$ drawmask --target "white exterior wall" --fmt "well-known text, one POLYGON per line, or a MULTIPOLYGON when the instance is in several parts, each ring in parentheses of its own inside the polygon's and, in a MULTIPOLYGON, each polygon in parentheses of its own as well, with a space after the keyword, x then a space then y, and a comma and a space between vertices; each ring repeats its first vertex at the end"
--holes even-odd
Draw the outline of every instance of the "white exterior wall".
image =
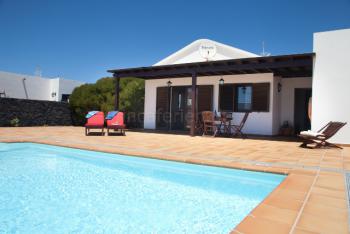
POLYGON ((348 124, 339 131, 331 140, 331 142, 350 144, 350 107, 349 103, 350 97, 350 61, 349 57, 350 51, 350 29, 343 30, 340 30, 317 33, 314 34, 314 40, 313 49, 316 54, 314 65, 313 82, 313 94, 312 105, 313 109, 312 118, 312 129, 316 131, 330 121, 336 121, 347 122, 348 124))
POLYGON ((0 71, 0 92, 5 92, 7 97, 11 98, 28 99, 36 100, 61 101, 61 94, 70 94, 74 88, 83 84, 83 83, 78 81, 72 80, 68 80, 60 78, 53 78, 53 79, 34 76, 25 75, 6 72, 0 71), (52 92, 56 92, 56 96, 52 97, 52 92))
POLYGON ((62 97, 62 94, 71 94, 76 87, 78 87, 83 84, 82 82, 74 80, 70 80, 59 78, 59 88, 58 90, 57 101, 61 101, 62 97))
POLYGON ((280 93, 280 122, 279 120, 280 125, 282 125, 284 121, 288 121, 291 126, 294 126, 294 109, 295 93, 295 89, 298 88, 312 88, 312 78, 310 77, 307 77, 303 78, 287 78, 281 79, 282 89, 280 93))
POLYGON ((19 74, 4 72, 0 71, 0 92, 6 91, 6 97, 15 98, 41 100, 52 100, 48 98, 51 97, 51 79, 46 79, 39 77, 24 75, 19 74), (26 79, 23 81, 24 77, 26 79), (25 94, 27 90, 27 95, 25 94))
MULTIPOLYGON (((197 82, 198 85, 214 85, 213 94, 213 110, 219 110, 218 105, 219 107, 219 81, 222 77, 225 81, 225 84, 232 83, 253 83, 270 82, 270 105, 269 112, 254 112, 250 114, 243 130, 244 132, 249 134, 272 135, 277 134, 279 126, 279 123, 273 123, 274 118, 278 118, 278 114, 279 110, 278 101, 274 100, 278 97, 277 90, 277 83, 279 78, 274 77, 272 73, 266 73, 262 74, 232 75, 221 76, 198 77, 197 82)), ((149 129, 155 129, 156 125, 156 99, 157 87, 164 87, 169 80, 172 82, 172 86, 183 86, 187 85, 190 86, 192 81, 190 77, 186 78, 166 79, 145 80, 145 108, 144 128, 149 129)), ((243 117, 243 113, 234 113, 233 117, 235 125, 239 123, 243 117)))
POLYGON ((278 84, 281 83, 282 79, 281 77, 275 77, 277 76, 273 77, 273 82, 271 86, 273 92, 272 93, 273 97, 272 104, 273 108, 272 113, 272 135, 278 135, 281 124, 280 126, 280 120, 281 102, 281 92, 278 92, 278 84))
POLYGON ((59 94, 60 84, 60 79, 58 78, 53 78, 55 79, 50 79, 50 84, 49 88, 50 92, 49 96, 50 95, 47 100, 56 101, 60 101, 60 95, 57 94, 59 94), (52 97, 52 93, 56 93, 56 96, 52 97))

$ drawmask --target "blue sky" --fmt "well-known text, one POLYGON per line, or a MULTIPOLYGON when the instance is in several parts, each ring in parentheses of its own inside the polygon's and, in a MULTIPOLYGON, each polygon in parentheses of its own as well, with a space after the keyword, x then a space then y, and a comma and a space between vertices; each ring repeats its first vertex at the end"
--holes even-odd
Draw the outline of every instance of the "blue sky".
POLYGON ((275 55, 282 54, 312 52, 312 33, 335 29, 350 28, 350 0, 254 0, 239 1, 229 0, 203 1, 187 0, 175 1, 157 0, 138 1, 130 0, 121 1, 93 0, 76 1, 68 0, 0 0, 0 70, 29 74, 33 74, 37 66, 41 68, 43 76, 61 76, 66 78, 92 82, 108 74, 106 69, 145 66, 151 65, 195 40, 201 38, 208 38, 256 53, 261 53, 261 43, 265 40, 266 50, 275 55))

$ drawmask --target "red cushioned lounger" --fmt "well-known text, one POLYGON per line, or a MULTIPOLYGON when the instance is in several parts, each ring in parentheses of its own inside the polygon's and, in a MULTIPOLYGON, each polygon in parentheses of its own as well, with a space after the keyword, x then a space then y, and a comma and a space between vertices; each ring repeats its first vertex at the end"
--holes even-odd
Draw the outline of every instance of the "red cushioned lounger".
POLYGON ((88 135, 90 131, 90 129, 101 129, 102 131, 102 136, 104 133, 104 113, 102 112, 98 112, 89 118, 87 118, 87 123, 85 125, 85 135, 88 135))
POLYGON ((107 118, 107 133, 109 136, 109 130, 111 129, 116 131, 120 130, 120 133, 123 135, 125 135, 125 129, 126 127, 124 123, 124 113, 122 112, 118 112, 113 118, 109 120, 107 118))

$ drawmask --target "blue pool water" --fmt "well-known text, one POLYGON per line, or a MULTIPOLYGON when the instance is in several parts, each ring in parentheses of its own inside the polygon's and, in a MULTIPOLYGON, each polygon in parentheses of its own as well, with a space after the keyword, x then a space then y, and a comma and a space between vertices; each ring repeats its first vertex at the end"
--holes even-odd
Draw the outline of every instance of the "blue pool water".
POLYGON ((285 178, 281 175, 221 168, 126 156, 30 143, 0 143, 0 233, 228 233, 285 178))

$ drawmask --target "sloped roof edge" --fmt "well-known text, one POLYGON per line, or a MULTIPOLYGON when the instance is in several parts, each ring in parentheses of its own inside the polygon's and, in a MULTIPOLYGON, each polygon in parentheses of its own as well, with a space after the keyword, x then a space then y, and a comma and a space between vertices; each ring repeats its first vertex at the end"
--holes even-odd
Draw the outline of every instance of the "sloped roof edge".
POLYGON ((198 39, 189 44, 181 49, 177 51, 153 65, 154 66, 162 65, 171 64, 195 51, 198 50, 199 46, 203 43, 213 43, 218 46, 222 48, 227 52, 236 53, 245 55, 241 57, 259 57, 259 55, 240 49, 212 40, 208 39, 198 39))

